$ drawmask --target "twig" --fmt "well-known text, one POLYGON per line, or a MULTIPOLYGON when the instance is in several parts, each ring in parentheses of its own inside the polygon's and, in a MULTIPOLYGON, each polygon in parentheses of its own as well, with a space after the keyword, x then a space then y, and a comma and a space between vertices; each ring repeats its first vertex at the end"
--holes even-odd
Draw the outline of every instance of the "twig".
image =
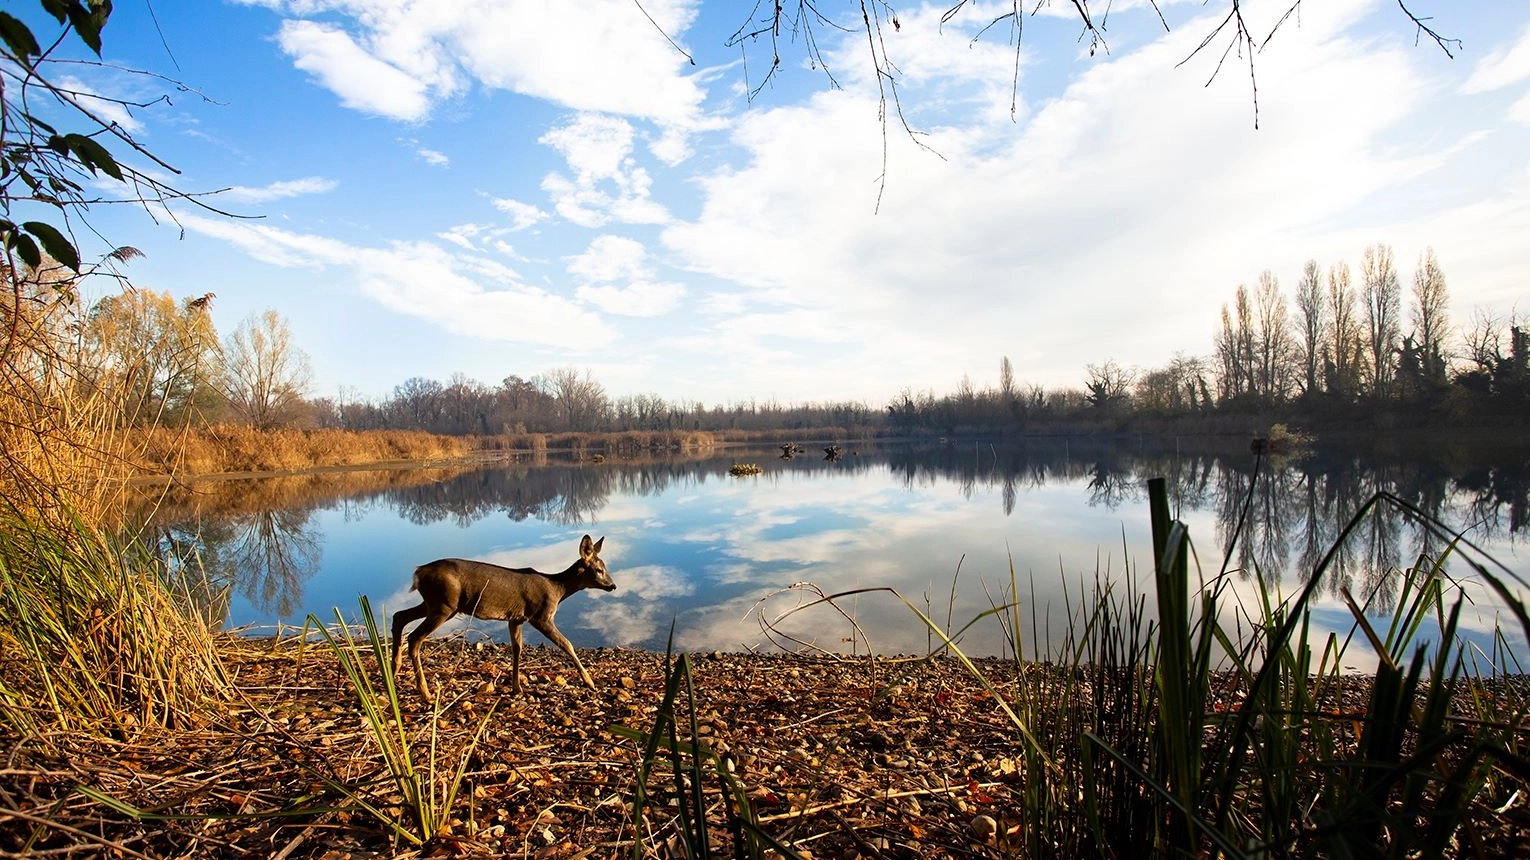
MULTIPOLYGON (((925 788, 883 793, 873 796, 863 795, 808 807, 802 809, 762 816, 758 820, 760 824, 795 817, 802 817, 865 802, 899 799, 906 797, 952 795, 964 791, 969 791, 973 786, 968 785, 952 788, 925 788)), ((983 789, 1002 786, 1001 782, 977 783, 976 788, 983 789)))
POLYGON ((119 842, 112 841, 75 827, 13 809, 0 809, 0 817, 11 817, 56 830, 69 833, 89 842, 145 860, 154 860, 149 856, 134 850, 119 842))
POLYGON ((272 860, 285 860, 315 829, 315 825, 309 825, 302 830, 291 840, 287 844, 284 848, 272 857, 272 860))

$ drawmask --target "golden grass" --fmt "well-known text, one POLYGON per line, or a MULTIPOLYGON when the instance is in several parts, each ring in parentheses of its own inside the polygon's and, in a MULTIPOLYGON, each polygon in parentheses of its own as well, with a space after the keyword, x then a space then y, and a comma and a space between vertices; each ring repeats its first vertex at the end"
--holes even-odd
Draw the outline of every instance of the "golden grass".
POLYGON ((152 428, 134 433, 140 455, 136 458, 140 474, 202 475, 247 472, 287 472, 318 468, 458 457, 466 456, 477 450, 471 439, 436 435, 419 431, 350 431, 335 429, 277 429, 264 431, 238 425, 220 425, 191 430, 152 428))
POLYGON ((47 517, 61 524, 76 515, 97 517, 110 507, 123 442, 116 418, 121 409, 105 389, 93 384, 80 334, 82 316, 73 299, 71 289, 49 274, 28 273, 24 276, 0 267, 7 289, 0 291, 0 496, 15 510, 47 517))
POLYGON ((420 431, 385 430, 351 431, 336 429, 277 429, 264 431, 237 425, 216 425, 199 428, 151 428, 133 431, 130 438, 137 474, 190 476, 244 473, 271 473, 354 466, 442 460, 495 452, 542 454, 552 451, 568 451, 578 454, 620 454, 632 456, 655 452, 704 452, 719 443, 714 434, 702 431, 631 431, 616 433, 534 433, 470 437, 441 436, 420 431))

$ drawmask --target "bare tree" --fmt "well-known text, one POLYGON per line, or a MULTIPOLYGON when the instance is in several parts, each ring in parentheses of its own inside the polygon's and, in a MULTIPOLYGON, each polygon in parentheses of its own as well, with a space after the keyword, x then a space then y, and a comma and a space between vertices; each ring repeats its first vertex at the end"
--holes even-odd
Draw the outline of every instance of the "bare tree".
POLYGON ((1232 316, 1225 302, 1220 308, 1220 327, 1214 343, 1216 358, 1218 363, 1219 389, 1219 397, 1225 401, 1238 393, 1237 384, 1241 378, 1236 347, 1236 338, 1232 316))
POLYGON ((1212 406, 1209 395, 1209 390, 1206 378, 1208 370, 1205 360, 1196 356, 1187 356, 1182 353, 1175 353, 1169 368, 1182 392, 1187 406, 1204 410, 1212 406))
POLYGON ((1472 363, 1473 369, 1488 374, 1493 373, 1502 357, 1503 332, 1507 325, 1506 321, 1499 315, 1487 309, 1477 308, 1474 312, 1470 326, 1462 331, 1462 337, 1466 360, 1472 363))
POLYGON ((1295 347, 1291 334, 1286 299, 1273 272, 1266 270, 1261 274, 1255 299, 1257 334, 1254 345, 1254 369, 1257 376, 1256 387, 1260 396, 1269 402, 1278 402, 1284 399, 1290 388, 1290 369, 1295 347))
POLYGON ((603 386, 594 380, 588 370, 582 374, 571 366, 549 370, 542 378, 542 388, 555 399, 567 430, 590 431, 602 429, 608 415, 609 405, 603 386))
POLYGON ((1317 260, 1311 258, 1305 265, 1298 285, 1296 297, 1296 322, 1300 339, 1298 347, 1298 359, 1300 370, 1298 383, 1302 394, 1312 394, 1318 391, 1327 334, 1326 316, 1328 309, 1323 292, 1322 269, 1317 260))
POLYGON ((246 318, 227 339, 224 348, 225 363, 224 392, 231 406, 252 426, 263 429, 274 427, 291 420, 302 401, 312 377, 307 355, 293 344, 287 322, 275 311, 269 309, 258 315, 246 318))
POLYGON ((1221 329, 1216 344, 1221 373, 1221 396, 1225 400, 1256 392, 1255 351, 1255 330, 1254 315, 1246 286, 1241 284, 1236 289, 1234 304, 1231 311, 1225 303, 1221 311, 1221 329))
POLYGON ((1370 362, 1369 391, 1373 396, 1383 398, 1391 394, 1395 366, 1392 357, 1398 346, 1401 308, 1401 289, 1394 262, 1392 249, 1383 243, 1367 247, 1363 255, 1361 266, 1363 296, 1365 304, 1365 318, 1366 338, 1370 362))
POLYGON ((1176 376, 1171 367, 1148 369, 1139 375, 1133 388, 1132 397, 1135 411, 1145 414, 1173 414, 1182 410, 1185 406, 1176 376))
POLYGON ((1084 399, 1096 409, 1109 413, 1123 407, 1129 403, 1135 375, 1132 371, 1123 368, 1112 359, 1100 364, 1091 364, 1086 366, 1088 377, 1086 383, 1087 393, 1084 399))
POLYGON ((1325 385, 1329 393, 1346 400, 1358 394, 1366 367, 1364 339, 1356 308, 1357 297, 1354 290, 1350 270, 1346 262, 1341 261, 1330 267, 1328 275, 1329 334, 1326 339, 1330 353, 1326 366, 1325 385))
POLYGON ((442 432, 454 435, 472 434, 487 435, 498 430, 490 428, 490 416, 494 409, 494 393, 481 383, 460 372, 454 372, 449 379, 449 383, 442 391, 442 432))
POLYGON ((1438 385, 1446 383, 1449 354, 1445 342, 1449 328, 1448 305, 1449 299, 1445 276, 1432 246, 1422 254, 1415 272, 1412 291, 1414 302, 1413 313, 1414 335, 1419 350, 1424 378, 1427 383, 1438 385))

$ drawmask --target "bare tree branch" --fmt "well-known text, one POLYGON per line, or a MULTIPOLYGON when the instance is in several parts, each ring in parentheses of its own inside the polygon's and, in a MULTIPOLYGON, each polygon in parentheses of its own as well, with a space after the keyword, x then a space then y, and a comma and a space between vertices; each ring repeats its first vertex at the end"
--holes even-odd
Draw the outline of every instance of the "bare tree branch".
POLYGON ((1452 44, 1458 50, 1462 47, 1462 40, 1443 37, 1424 22, 1434 20, 1430 18, 1421 18, 1409 10, 1402 0, 1397 0, 1399 8, 1413 23, 1417 29, 1417 36, 1427 35, 1434 41, 1447 56, 1453 59, 1454 55, 1451 49, 1452 44))

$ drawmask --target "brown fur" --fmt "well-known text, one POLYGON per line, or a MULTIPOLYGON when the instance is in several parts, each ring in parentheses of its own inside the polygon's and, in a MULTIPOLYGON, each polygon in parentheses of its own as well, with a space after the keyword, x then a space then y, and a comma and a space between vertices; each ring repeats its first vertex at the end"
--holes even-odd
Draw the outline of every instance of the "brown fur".
POLYGON ((529 568, 508 568, 480 561, 450 558, 433 561, 416 568, 411 590, 419 593, 423 603, 394 614, 392 629, 392 649, 395 674, 402 668, 403 653, 400 647, 404 628, 417 619, 425 619, 409 636, 407 649, 413 663, 418 689, 427 702, 435 702, 423 670, 418 646, 428 635, 457 614, 468 614, 480 619, 508 621, 512 647, 514 692, 520 693, 521 625, 526 621, 569 655, 585 684, 593 689, 593 680, 580 661, 572 645, 555 626, 554 617, 559 604, 569 596, 591 586, 607 591, 616 589, 599 554, 605 538, 595 541, 585 534, 579 545, 580 558, 560 573, 548 574, 529 568))

